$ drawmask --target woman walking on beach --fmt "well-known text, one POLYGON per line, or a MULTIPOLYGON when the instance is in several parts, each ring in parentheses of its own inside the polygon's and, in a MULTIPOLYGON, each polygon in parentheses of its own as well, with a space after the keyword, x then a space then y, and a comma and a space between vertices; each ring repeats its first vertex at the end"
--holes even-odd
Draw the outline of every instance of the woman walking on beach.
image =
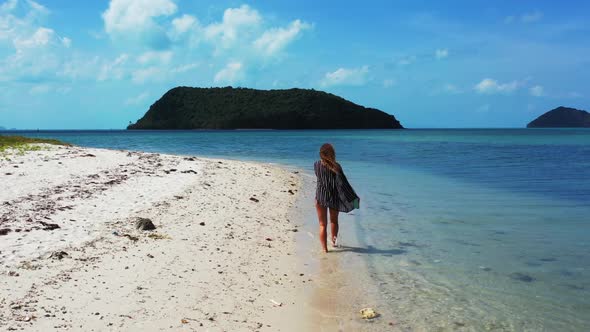
POLYGON ((314 163, 314 170, 317 178, 316 195, 316 209, 319 221, 319 231, 320 241, 324 252, 328 252, 327 245, 327 216, 329 211, 331 230, 331 241, 333 246, 337 247, 337 239, 339 227, 338 220, 339 212, 349 212, 359 207, 359 198, 348 182, 340 164, 336 161, 336 157, 334 148, 331 144, 327 143, 321 146, 319 155, 321 159, 314 163))

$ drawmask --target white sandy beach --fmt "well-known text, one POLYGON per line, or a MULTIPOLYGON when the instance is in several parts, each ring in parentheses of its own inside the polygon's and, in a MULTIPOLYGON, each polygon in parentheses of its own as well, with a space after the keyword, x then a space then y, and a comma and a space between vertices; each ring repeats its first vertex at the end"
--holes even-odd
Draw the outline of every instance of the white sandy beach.
POLYGON ((297 224, 288 218, 301 186, 301 178, 293 172, 272 165, 135 152, 43 145, 43 151, 31 151, 0 160, 0 233, 0 271, 0 329, 45 331, 57 329, 92 331, 202 330, 206 331, 307 330, 302 287, 312 279, 299 271, 294 246, 297 224), (157 228, 151 232, 134 229, 137 217, 150 218, 157 228))

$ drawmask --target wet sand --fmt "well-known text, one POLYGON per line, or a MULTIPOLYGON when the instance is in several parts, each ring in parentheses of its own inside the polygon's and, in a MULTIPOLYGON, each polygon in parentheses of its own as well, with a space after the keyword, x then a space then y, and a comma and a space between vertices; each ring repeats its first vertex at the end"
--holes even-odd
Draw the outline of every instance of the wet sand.
POLYGON ((387 308, 381 300, 378 287, 371 278, 366 262, 367 249, 360 244, 355 232, 355 223, 362 222, 362 215, 356 210, 348 214, 340 213, 339 218, 339 247, 335 248, 328 246, 329 250, 327 254, 322 251, 319 244, 317 218, 314 206, 315 177, 307 174, 302 174, 302 189, 297 201, 294 220, 303 220, 303 225, 296 237, 297 256, 304 271, 313 277, 313 281, 306 291, 306 298, 308 302, 307 319, 312 331, 399 331, 403 330, 398 324, 395 316, 387 308), (380 314, 376 319, 368 320, 362 319, 359 312, 361 308, 374 308, 380 314))

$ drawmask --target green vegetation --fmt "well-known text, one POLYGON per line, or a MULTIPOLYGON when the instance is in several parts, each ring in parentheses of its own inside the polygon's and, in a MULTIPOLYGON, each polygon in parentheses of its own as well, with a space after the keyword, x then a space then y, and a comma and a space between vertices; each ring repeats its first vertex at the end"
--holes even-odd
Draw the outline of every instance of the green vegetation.
POLYGON ((177 87, 167 92, 164 96, 154 103, 143 117, 134 124, 129 124, 128 129, 396 129, 403 128, 394 116, 373 108, 367 108, 353 103, 335 95, 320 91, 300 89, 276 90, 260 90, 244 88, 201 88, 177 87))
POLYGON ((20 136, 6 136, 0 135, 0 156, 6 157, 8 153, 15 153, 19 155, 23 154, 27 151, 37 151, 42 149, 42 147, 37 145, 32 144, 39 143, 44 143, 56 145, 64 145, 69 146, 71 145, 54 139, 31 138, 20 136))

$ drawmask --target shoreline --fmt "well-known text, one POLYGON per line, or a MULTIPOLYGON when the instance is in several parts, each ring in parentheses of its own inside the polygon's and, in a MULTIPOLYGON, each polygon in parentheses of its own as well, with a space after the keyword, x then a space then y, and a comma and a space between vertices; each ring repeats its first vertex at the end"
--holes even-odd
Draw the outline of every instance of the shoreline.
MULTIPOLYGON (((582 311, 588 300, 577 295, 588 288, 587 267, 583 258, 584 240, 576 225, 583 222, 588 209, 575 203, 589 195, 583 190, 570 198, 566 191, 579 181, 563 183, 565 187, 545 182, 536 190, 511 191, 502 173, 487 186, 475 185, 467 178, 457 179, 444 175, 444 164, 423 160, 443 174, 411 167, 386 166, 357 160, 365 144, 344 133, 335 138, 351 146, 339 154, 349 170, 356 189, 365 198, 352 232, 344 231, 345 223, 343 215, 341 243, 350 246, 348 235, 357 235, 359 252, 348 252, 340 255, 344 260, 339 267, 353 272, 352 278, 363 286, 363 276, 367 271, 371 282, 379 288, 380 301, 375 305, 369 301, 360 301, 382 313, 388 308, 392 315, 383 314, 382 321, 392 319, 399 330, 453 329, 466 331, 475 329, 520 330, 582 329, 589 324, 582 311), (355 256, 366 264, 366 269, 346 261, 346 256, 355 256), (440 201, 439 192, 449 193, 449 202, 440 201), (530 241, 541 237, 552 242, 530 241), (473 198, 473 204, 467 206, 462 203, 473 198), (561 227, 562 216, 570 219, 561 227), (540 227, 530 227, 542 219, 540 227), (498 211, 496 206, 505 206, 506 210, 498 211), (552 236, 557 229, 561 235, 557 237, 552 236), (553 189, 545 195, 545 189, 553 189)), ((68 135, 55 134, 50 137, 110 148, 152 149, 156 152, 178 154, 200 154, 211 157, 264 162, 301 169, 313 178, 311 151, 315 151, 317 144, 311 140, 298 140, 305 134, 280 135, 267 146, 264 140, 269 135, 224 135, 214 138, 171 134, 136 137, 120 134, 109 138, 102 135, 84 134, 68 135), (285 150, 290 145, 298 148, 285 150)), ((507 140, 506 144, 520 149, 521 143, 531 144, 531 154, 548 152, 556 141, 564 144, 564 152, 578 150, 584 142, 560 136, 525 137, 507 140)), ((315 255, 317 223, 313 207, 305 203, 299 210, 311 212, 311 217, 303 220, 312 234, 303 238, 309 242, 301 259, 309 269, 317 267, 321 255, 315 255)), ((457 132, 444 135, 440 140, 448 142, 451 149, 461 149, 464 136, 457 132)), ((377 144, 391 146, 390 141, 405 140, 379 134, 373 137, 377 144)), ((380 149, 370 149, 365 152, 381 162, 388 158, 380 154, 380 149)), ((495 163, 472 160, 467 164, 487 169, 495 163)), ((356 320, 360 306, 353 306, 346 314, 356 320)), ((527 162, 514 167, 514 172, 525 172, 531 164, 527 162)), ((408 142, 421 142, 430 132, 409 138, 408 142)), ((566 176, 579 164, 573 164, 556 174, 566 176)), ((450 162, 445 153, 432 151, 443 162, 450 162)), ((407 151, 419 154, 421 150, 409 143, 407 151)), ((300 230, 295 234, 297 246, 301 243, 297 237, 307 233, 300 230)), ((317 282, 321 276, 303 271, 317 282)), ((475 133, 466 140, 481 141, 475 133)), ((495 150, 494 161, 504 153, 495 150)), ((561 152, 547 160, 554 162, 561 152)), ((491 147, 486 142, 481 147, 491 147)), ((363 298, 371 296, 368 291, 363 298)))
POLYGON ((314 205, 315 185, 315 179, 313 174, 302 173, 302 189, 298 199, 295 220, 303 220, 303 225, 296 236, 296 243, 297 256, 306 272, 311 275, 314 282, 306 291, 306 298, 309 302, 307 315, 309 323, 313 328, 309 331, 398 331, 400 328, 391 312, 385 306, 378 287, 371 279, 370 272, 366 262, 361 256, 365 254, 355 231, 355 223, 363 222, 358 210, 348 214, 342 212, 339 217, 339 247, 335 248, 330 246, 327 254, 321 250, 318 237, 318 223, 314 205), (362 319, 359 312, 361 308, 374 308, 380 316, 376 319, 368 320, 362 319))
MULTIPOLYGON (((107 149, 42 145, 41 151, 30 151, 9 161, 0 159, 0 178, 13 184, 0 195, 0 229, 12 229, 0 237, 0 327, 30 330, 65 329, 130 330, 157 329, 185 329, 275 331, 333 331, 344 330, 375 331, 392 327, 383 319, 363 321, 357 311, 378 302, 362 283, 370 279, 362 258, 351 259, 353 253, 339 247, 325 257, 316 242, 317 224, 313 202, 314 177, 293 166, 279 164, 107 149), (139 217, 152 219, 157 228, 152 231, 137 231, 133 224, 139 217), (59 225, 52 230, 45 225, 59 225), (356 278, 365 275, 360 283, 356 278)), ((343 238, 347 245, 359 244, 353 231, 354 216, 341 214, 343 238)))
POLYGON ((300 225, 289 218, 301 185, 299 176, 279 167, 261 163, 76 147, 59 147, 42 145, 43 151, 32 151, 0 162, 0 179, 9 185, 0 197, 0 228, 10 230, 0 237, 0 327, 8 329, 42 330, 55 329, 137 330, 150 329, 267 330, 278 331, 300 330, 309 323, 305 319, 305 283, 310 284, 308 275, 301 274, 295 251, 294 231, 300 225), (137 217, 150 218, 157 227, 152 231, 140 231, 133 228, 137 217))

